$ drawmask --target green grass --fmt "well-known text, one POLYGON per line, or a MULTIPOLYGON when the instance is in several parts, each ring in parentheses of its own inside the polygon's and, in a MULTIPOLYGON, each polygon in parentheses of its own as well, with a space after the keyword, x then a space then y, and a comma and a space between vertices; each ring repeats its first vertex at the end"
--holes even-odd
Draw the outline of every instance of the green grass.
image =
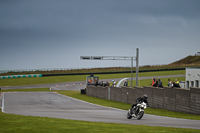
MULTIPOLYGON (((24 78, 6 79, 0 79, 0 86, 12 86, 29 85, 43 84, 60 83, 66 82, 81 81, 85 81, 88 75, 75 75, 71 76, 53 76, 47 77, 29 78, 24 78)), ((178 70, 176 71, 165 71, 153 72, 149 72, 139 73, 139 77, 156 76, 170 75, 174 75, 185 74, 185 70, 178 70)), ((96 75, 94 76, 99 76, 100 79, 104 79, 119 78, 131 77, 131 74, 126 73, 124 74, 106 74, 96 75)), ((135 77, 135 73, 134 72, 133 77, 135 77)), ((150 81, 149 85, 151 83, 150 81)))
POLYGON ((39 133, 43 132, 48 133, 67 133, 65 132, 74 133, 112 133, 117 132, 122 133, 127 133, 131 132, 138 133, 146 132, 159 133, 167 132, 168 133, 188 133, 188 132, 192 133, 196 133, 200 131, 200 130, 190 129, 175 128, 165 127, 156 127, 141 125, 134 125, 122 124, 110 123, 92 122, 69 120, 54 118, 41 117, 25 116, 15 115, 11 114, 7 114, 0 112, 0 119, 1 117, 0 123, 1 127, 0 129, 0 133, 39 133))

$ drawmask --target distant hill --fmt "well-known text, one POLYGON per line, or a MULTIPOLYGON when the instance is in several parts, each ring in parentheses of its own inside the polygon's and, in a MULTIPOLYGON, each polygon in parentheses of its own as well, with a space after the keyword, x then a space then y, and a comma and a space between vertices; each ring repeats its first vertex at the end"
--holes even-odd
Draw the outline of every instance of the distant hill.
MULTIPOLYGON (((32 70, 9 70, 0 70, 0 76, 11 75, 15 75, 32 74, 60 74, 65 73, 63 74, 76 73, 87 73, 104 72, 130 72, 131 68, 129 67, 109 67, 105 68, 97 68, 79 69, 50 69, 32 70)), ((179 60, 167 65, 150 65, 140 66, 139 68, 140 72, 142 70, 165 70, 182 68, 189 67, 200 67, 200 55, 193 55, 189 56, 188 56, 180 60, 179 60)), ((136 69, 134 66, 133 70, 135 71, 136 69)))
POLYGON ((180 60, 174 62, 168 65, 199 65, 200 63, 200 55, 191 55, 189 56, 188 56, 180 60))

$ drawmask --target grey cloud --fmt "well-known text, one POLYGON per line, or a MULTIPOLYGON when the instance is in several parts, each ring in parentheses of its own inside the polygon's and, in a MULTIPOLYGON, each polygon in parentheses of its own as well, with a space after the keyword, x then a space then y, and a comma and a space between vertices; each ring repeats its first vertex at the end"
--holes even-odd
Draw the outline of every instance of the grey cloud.
MULTIPOLYGON (((190 43, 194 47, 198 47, 200 28, 200 1, 198 0, 150 0, 83 0, 17 0, 0 0, 0 42, 1 50, 4 53, 19 51, 20 52, 31 49, 38 51, 39 55, 36 57, 43 56, 41 51, 46 55, 37 62, 43 62, 45 59, 49 61, 46 57, 53 51, 63 51, 58 54, 75 57, 78 54, 87 54, 110 55, 119 53, 123 55, 132 54, 135 48, 138 47, 147 54, 151 53, 154 49, 151 47, 156 47, 156 49, 166 51, 170 49, 170 47, 176 47, 172 50, 186 44, 190 43), (68 52, 64 53, 66 48, 68 52), (77 48, 85 50, 77 50, 77 48)), ((151 59, 145 59, 145 55, 142 55, 144 62, 147 62, 151 59)), ((33 59, 37 58, 30 55, 29 58, 33 59)), ((166 54, 163 53, 165 60, 167 60, 166 54)), ((60 59, 58 55, 55 55, 55 61, 56 58, 60 59)), ((25 56, 23 60, 27 60, 25 56)), ((183 49, 188 49, 189 46, 183 49)))

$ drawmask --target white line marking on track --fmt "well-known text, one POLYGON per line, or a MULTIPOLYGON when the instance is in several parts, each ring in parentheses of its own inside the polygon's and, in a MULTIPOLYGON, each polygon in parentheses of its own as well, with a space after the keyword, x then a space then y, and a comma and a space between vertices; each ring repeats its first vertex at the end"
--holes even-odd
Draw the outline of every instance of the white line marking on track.
MULTIPOLYGON (((0 100, 2 97, 3 93, 0 93, 0 100)), ((0 105, 0 108, 2 111, 2 106, 1 107, 0 105)), ((2 104, 1 105, 4 104, 3 103, 2 101, 2 104)))
POLYGON ((2 112, 5 113, 4 110, 4 94, 3 92, 2 101, 2 112))

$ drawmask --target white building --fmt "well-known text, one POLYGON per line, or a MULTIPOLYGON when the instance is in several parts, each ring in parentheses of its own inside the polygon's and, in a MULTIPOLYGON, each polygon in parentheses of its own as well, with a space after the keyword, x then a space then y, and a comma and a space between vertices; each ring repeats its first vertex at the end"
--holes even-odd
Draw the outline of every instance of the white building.
POLYGON ((200 68, 186 68, 186 76, 185 74, 186 81, 185 79, 186 83, 186 88, 190 89, 188 88, 192 87, 196 87, 200 88, 200 68))

